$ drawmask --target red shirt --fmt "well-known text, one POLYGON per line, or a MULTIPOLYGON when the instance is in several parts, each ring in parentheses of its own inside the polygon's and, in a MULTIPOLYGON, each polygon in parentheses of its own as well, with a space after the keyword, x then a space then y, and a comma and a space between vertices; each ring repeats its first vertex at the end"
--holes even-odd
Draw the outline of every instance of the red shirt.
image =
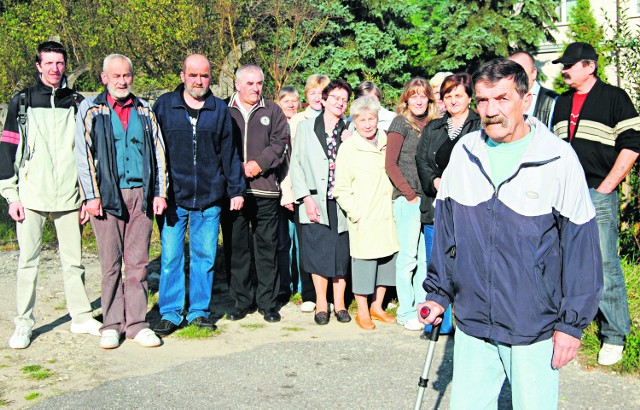
POLYGON ((108 92, 107 95, 107 100, 110 105, 116 113, 122 124, 123 128, 125 132, 127 131, 128 123, 130 115, 130 112, 133 107, 133 99, 130 97, 124 101, 115 100, 108 92))
POLYGON ((570 141, 573 139, 579 118, 580 112, 588 94, 588 93, 581 94, 577 93, 574 93, 572 103, 572 107, 570 116, 569 131, 570 141))

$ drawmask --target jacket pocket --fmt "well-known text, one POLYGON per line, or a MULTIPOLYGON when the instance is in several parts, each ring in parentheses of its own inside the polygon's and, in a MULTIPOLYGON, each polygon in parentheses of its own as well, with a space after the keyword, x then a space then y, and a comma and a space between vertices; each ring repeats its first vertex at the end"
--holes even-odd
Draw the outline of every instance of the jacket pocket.
POLYGON ((534 279, 536 287, 538 298, 543 305, 544 306, 552 311, 556 312, 558 311, 558 307, 553 299, 553 294, 551 291, 544 274, 545 268, 545 264, 537 264, 534 270, 534 279))

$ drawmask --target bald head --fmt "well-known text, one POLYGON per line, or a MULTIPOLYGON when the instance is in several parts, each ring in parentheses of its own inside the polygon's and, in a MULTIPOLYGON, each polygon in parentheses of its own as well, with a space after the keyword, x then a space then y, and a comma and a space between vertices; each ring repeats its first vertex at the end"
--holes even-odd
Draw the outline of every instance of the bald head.
POLYGON ((196 100, 204 100, 208 94, 211 81, 211 66, 207 57, 201 54, 193 54, 186 57, 183 63, 182 71, 180 74, 181 79, 185 87, 185 92, 196 100))
POLYGON ((528 77, 529 89, 531 89, 537 77, 538 72, 536 67, 534 58, 529 53, 521 51, 522 52, 517 52, 509 56, 509 60, 513 61, 517 63, 523 67, 528 77))

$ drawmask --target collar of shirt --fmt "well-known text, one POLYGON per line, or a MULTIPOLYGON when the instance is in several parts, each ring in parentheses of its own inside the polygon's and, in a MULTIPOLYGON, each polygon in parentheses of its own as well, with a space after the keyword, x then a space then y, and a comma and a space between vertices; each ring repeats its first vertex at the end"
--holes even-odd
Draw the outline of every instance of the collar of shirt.
POLYGON ((125 131, 127 130, 130 112, 134 105, 133 102, 133 98, 131 97, 124 101, 120 101, 115 99, 107 92, 107 101, 117 115, 121 122, 125 131))

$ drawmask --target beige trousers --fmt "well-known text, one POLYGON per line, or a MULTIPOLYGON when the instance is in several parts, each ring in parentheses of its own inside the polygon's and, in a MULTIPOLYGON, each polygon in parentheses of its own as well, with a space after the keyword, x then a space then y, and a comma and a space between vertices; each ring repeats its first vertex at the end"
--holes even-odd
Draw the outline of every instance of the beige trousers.
POLYGON ((77 210, 62 212, 43 212, 25 209, 25 219, 17 224, 17 234, 20 250, 17 273, 16 293, 17 309, 17 314, 14 320, 16 326, 25 326, 32 328, 36 322, 33 312, 36 295, 37 273, 41 251, 42 233, 47 216, 51 215, 54 223, 59 244, 59 248, 67 307, 72 320, 77 323, 81 323, 91 318, 92 310, 86 292, 84 284, 84 267, 81 262, 81 234, 77 210))

